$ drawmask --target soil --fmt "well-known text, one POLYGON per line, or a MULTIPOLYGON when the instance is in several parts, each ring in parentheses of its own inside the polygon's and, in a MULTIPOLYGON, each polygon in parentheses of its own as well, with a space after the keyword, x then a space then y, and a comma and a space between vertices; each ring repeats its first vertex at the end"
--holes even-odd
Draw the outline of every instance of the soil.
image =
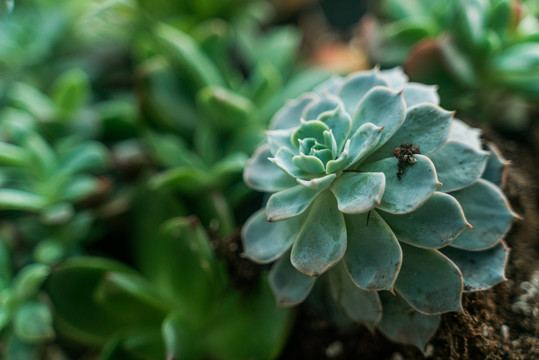
MULTIPOLYGON (((533 275, 539 283, 539 232, 538 191, 539 161, 536 155, 539 151, 539 125, 524 137, 503 138, 492 130, 485 130, 484 140, 494 142, 510 162, 502 188, 509 199, 513 208, 524 219, 515 223, 505 239, 511 250, 506 275, 508 280, 487 291, 463 294, 463 312, 443 314, 440 327, 423 352, 413 346, 394 344, 377 332, 372 333, 360 325, 345 329, 336 328, 321 314, 303 304, 298 309, 298 315, 291 335, 280 359, 341 360, 350 359, 373 360, 453 359, 458 360, 509 360, 530 360, 539 359, 539 289, 526 296, 526 289, 533 275), (528 311, 517 308, 514 304, 525 297, 528 302, 528 311)), ((217 250, 226 259, 237 286, 245 289, 257 278, 262 268, 241 257, 241 246, 238 233, 231 237, 214 242, 217 250)))

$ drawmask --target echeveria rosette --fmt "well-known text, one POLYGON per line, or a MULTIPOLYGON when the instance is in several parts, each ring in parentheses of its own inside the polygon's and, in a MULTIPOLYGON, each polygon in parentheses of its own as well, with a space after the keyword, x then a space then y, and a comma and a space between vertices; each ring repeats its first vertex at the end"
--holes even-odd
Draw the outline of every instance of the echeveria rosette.
POLYGON ((245 256, 259 263, 275 262, 269 275, 272 288, 279 304, 285 306, 297 305, 308 296, 318 276, 326 273, 332 296, 338 307, 352 319, 379 330, 393 340, 423 347, 437 328, 441 313, 460 310, 462 291, 484 290, 503 280, 508 250, 501 240, 515 217, 498 185, 504 160, 482 149, 478 130, 472 129, 438 106, 439 99, 434 87, 410 82, 399 68, 385 71, 374 70, 356 73, 344 78, 333 78, 313 91, 287 103, 274 117, 266 140, 248 162, 244 174, 245 183, 256 190, 271 193, 265 208, 252 215, 245 225, 242 233, 245 256), (421 148, 399 175, 399 160, 393 153, 404 144, 412 144, 421 148))

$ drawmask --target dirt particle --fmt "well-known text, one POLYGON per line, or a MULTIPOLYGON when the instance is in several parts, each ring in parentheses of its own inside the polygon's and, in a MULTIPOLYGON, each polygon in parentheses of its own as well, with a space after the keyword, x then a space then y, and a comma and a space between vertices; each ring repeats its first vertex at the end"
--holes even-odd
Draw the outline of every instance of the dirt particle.
POLYGON ((420 146, 415 146, 410 143, 403 143, 398 147, 394 149, 393 154, 398 160, 398 167, 397 176, 400 181, 404 173, 407 166, 415 164, 417 161, 414 156, 414 154, 420 154, 420 146))

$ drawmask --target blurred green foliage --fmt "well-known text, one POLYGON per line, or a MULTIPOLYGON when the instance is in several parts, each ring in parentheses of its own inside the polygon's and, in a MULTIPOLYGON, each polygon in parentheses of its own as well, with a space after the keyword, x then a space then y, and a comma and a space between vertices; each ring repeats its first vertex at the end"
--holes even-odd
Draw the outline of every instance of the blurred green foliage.
POLYGON ((167 356, 190 359, 271 359, 279 355, 290 329, 291 311, 276 308, 265 274, 253 281, 249 290, 238 290, 223 261, 215 254, 210 241, 232 236, 249 212, 250 201, 261 201, 244 186, 240 176, 246 160, 261 140, 272 114, 287 101, 328 78, 326 71, 306 68, 298 59, 301 35, 293 26, 271 26, 273 10, 269 2, 240 0, 170 1, 123 0, 57 1, 51 0, 0 1, 0 221, 0 340, 6 360, 75 358, 82 353, 104 359, 155 359, 167 356))
POLYGON ((364 22, 363 39, 372 62, 387 67, 402 65, 412 81, 439 85, 442 104, 445 108, 455 109, 477 121, 486 121, 509 130, 523 130, 529 123, 537 110, 534 106, 539 98, 539 22, 536 1, 500 0, 405 1, 399 0, 384 0, 380 5, 378 18, 367 18, 364 22))

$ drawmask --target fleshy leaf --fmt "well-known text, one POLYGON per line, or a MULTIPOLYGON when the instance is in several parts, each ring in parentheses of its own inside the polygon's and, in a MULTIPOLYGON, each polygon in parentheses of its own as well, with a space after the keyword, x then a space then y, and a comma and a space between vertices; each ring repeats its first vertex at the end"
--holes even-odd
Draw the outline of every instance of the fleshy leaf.
POLYGON ((338 306, 349 317, 355 321, 363 324, 373 331, 376 325, 380 321, 382 314, 382 307, 377 292, 364 290, 358 287, 351 279, 342 262, 329 272, 330 288, 332 296, 338 306))
POLYGON ((451 125, 449 136, 449 140, 459 140, 477 150, 482 150, 481 141, 480 139, 481 131, 480 129, 469 126, 465 123, 457 118, 453 118, 451 125))
POLYGON ((265 132, 270 149, 272 154, 276 154, 278 150, 282 147, 286 147, 291 150, 296 151, 291 142, 292 129, 287 129, 285 130, 273 130, 265 132))
POLYGON ((337 208, 336 200, 328 190, 320 194, 312 206, 292 248, 291 261, 294 267, 303 273, 310 276, 317 276, 326 271, 342 258, 346 248, 346 230, 343 215, 337 208))
POLYGON ((292 306, 301 303, 309 294, 316 280, 316 278, 306 275, 298 271, 290 262, 290 257, 285 254, 272 267, 269 274, 269 279, 271 288, 277 300, 277 304, 281 306, 292 306))
POLYGON ((430 157, 436 168, 439 179, 443 185, 438 190, 448 192, 458 190, 466 187, 477 181, 480 177, 484 170, 489 156, 488 152, 477 150, 470 146, 459 141, 448 141, 442 148, 430 155, 430 157))
POLYGON ((283 171, 268 159, 272 156, 268 145, 261 146, 247 162, 243 175, 244 182, 251 188, 260 191, 269 192, 273 192, 285 189, 295 184, 295 179, 283 171))
POLYGON ((380 211, 380 214, 390 227, 399 240, 418 247, 438 249, 445 246, 455 239, 461 232, 469 226, 465 218, 463 210, 457 200, 451 196, 447 194, 439 192, 435 192, 423 205, 411 213, 400 215, 391 214, 380 211))
POLYGON ((468 250, 482 250, 490 248, 500 241, 509 229, 511 223, 516 217, 502 191, 491 183, 480 178, 476 183, 464 189, 451 193, 459 202, 463 209, 467 219, 473 227, 473 229, 468 229, 461 234, 451 245, 457 248, 468 250))
POLYGON ((430 338, 434 335, 440 323, 441 316, 437 315, 425 315, 418 312, 409 306, 400 296, 391 294, 386 292, 380 292, 379 296, 382 303, 383 311, 382 318, 377 327, 382 333, 391 340, 399 343, 412 344, 423 351, 430 338))
POLYGON ((301 120, 300 125, 295 131, 292 135, 292 143, 297 149, 299 146, 299 139, 304 139, 311 138, 315 139, 318 143, 324 143, 323 132, 329 130, 329 128, 326 124, 322 122, 317 120, 313 120, 307 121, 301 120))
POLYGON ((481 177, 489 181, 498 186, 501 186, 503 181, 503 169, 507 166, 509 162, 505 159, 498 148, 494 144, 490 143, 487 146, 490 153, 486 166, 485 170, 481 177))
POLYGON ((418 83, 408 83, 404 88, 403 95, 406 105, 409 108, 418 104, 423 103, 428 103, 436 105, 440 104, 440 99, 437 93, 437 86, 429 86, 418 83))
POLYGON ((293 151, 287 148, 280 148, 273 158, 269 158, 270 161, 289 175, 294 178, 301 177, 306 177, 307 174, 299 169, 297 167, 294 163, 293 158, 297 155, 293 151))
POLYGON ((305 173, 312 174, 321 174, 325 172, 325 167, 323 162, 317 157, 313 155, 307 155, 302 154, 298 155, 295 155, 292 159, 293 164, 301 171, 305 173))
POLYGON ((344 81, 344 78, 343 78, 339 76, 332 76, 332 77, 315 87, 313 91, 316 94, 321 95, 327 93, 331 94, 335 94, 344 81))
POLYGON ((296 179, 298 183, 310 189, 314 190, 321 191, 325 189, 331 185, 336 177, 336 174, 330 174, 319 178, 309 179, 311 180, 296 179))
POLYGON ((374 209, 369 216, 367 213, 355 215, 345 215, 348 237, 347 251, 344 257, 344 261, 346 268, 355 284, 360 287, 367 290, 392 290, 402 262, 402 253, 397 239, 390 228, 378 214, 374 209))
POLYGON ((308 93, 294 100, 289 100, 284 107, 275 114, 271 120, 269 128, 272 129, 289 129, 294 128, 300 125, 300 121, 303 111, 308 104, 319 97, 314 94, 308 93))
POLYGON ((394 158, 390 158, 382 160, 360 167, 362 171, 375 172, 382 172, 385 174, 386 184, 382 200, 378 208, 384 211, 395 214, 404 214, 413 211, 423 204, 436 190, 441 185, 438 181, 435 168, 431 161, 426 156, 420 155, 415 155, 416 163, 406 167, 405 171, 400 180, 397 176, 398 164, 398 159, 394 158))
POLYGON ((359 72, 345 78, 339 89, 337 90, 337 94, 344 104, 347 112, 352 116, 356 111, 360 102, 367 93, 375 86, 387 86, 387 82, 375 72, 369 71, 362 72, 359 72))
POLYGON ((403 252, 403 262, 395 287, 399 294, 415 309, 425 314, 431 315, 438 314, 450 311, 459 311, 462 309, 461 300, 463 285, 462 275, 457 267, 448 259, 436 250, 424 249, 418 248, 401 243, 401 247, 403 252))
POLYGON ((24 303, 16 310, 13 321, 14 332, 22 340, 32 343, 38 343, 53 339, 55 335, 53 324, 53 317, 50 309, 43 303, 35 301, 24 303))
POLYGON ((385 187, 385 175, 382 173, 344 173, 335 181, 330 189, 337 199, 339 211, 346 213, 360 213, 368 211, 380 203, 385 187))
POLYGON ((458 266, 462 273, 464 284, 464 291, 471 291, 486 290, 500 282, 505 280, 505 266, 508 259, 509 250, 503 242, 499 242, 495 247, 482 251, 469 251, 457 249, 453 247, 446 247, 440 251, 449 258, 458 266))
POLYGON ((350 144, 351 142, 349 138, 346 142, 344 147, 342 151, 339 155, 335 160, 330 160, 326 165, 326 173, 329 174, 333 173, 344 167, 344 165, 349 163, 349 158, 350 144))
POLYGON ((401 67, 395 67, 395 68, 384 70, 379 71, 379 76, 387 82, 390 88, 396 91, 399 91, 403 89, 405 85, 408 81, 408 76, 403 72, 401 67))
POLYGON ((352 117, 352 131, 356 131, 360 126, 366 123, 370 123, 385 128, 378 144, 377 148, 381 147, 401 126, 405 119, 405 111, 406 107, 402 95, 385 87, 375 87, 367 93, 360 103, 356 111, 352 117))
POLYGON ((307 188, 301 185, 297 185, 297 186, 275 193, 269 198, 266 208, 267 220, 271 222, 287 219, 303 213, 313 201, 320 191, 318 191, 307 188))
POLYGON ((47 206, 48 202, 46 198, 42 196, 36 194, 21 190, 4 188, 5 189, 0 189, 0 210, 13 210, 34 211, 38 211, 43 209, 47 206))
POLYGON ((297 232, 300 226, 301 217, 297 217, 272 223, 268 222, 265 209, 261 209, 250 217, 246 222, 242 230, 242 236, 243 250, 246 257, 258 263, 268 263, 277 259, 286 251, 290 248, 297 235, 297 232))
POLYGON ((370 123, 362 124, 350 139, 350 144, 348 150, 348 155, 343 164, 342 167, 347 168, 360 161, 367 156, 372 153, 380 142, 385 130, 384 127, 379 127, 370 123))
POLYGON ((386 158, 392 157, 394 149, 406 143, 410 143, 420 147, 421 154, 427 155, 439 148, 448 138, 451 121, 453 114, 431 104, 421 104, 408 110, 403 124, 387 142, 371 156, 366 161, 371 162, 386 158))
POLYGON ((344 111, 342 107, 339 107, 333 111, 327 112, 318 117, 317 120, 318 120, 324 123, 328 126, 332 133, 337 145, 337 152, 338 154, 342 149, 346 140, 349 136, 351 127, 351 119, 349 115, 344 111))
POLYGON ((332 112, 341 106, 342 106, 341 100, 337 97, 333 95, 325 95, 320 98, 309 103, 305 108, 302 114, 302 118, 305 120, 315 120, 321 115, 326 112, 332 112))

